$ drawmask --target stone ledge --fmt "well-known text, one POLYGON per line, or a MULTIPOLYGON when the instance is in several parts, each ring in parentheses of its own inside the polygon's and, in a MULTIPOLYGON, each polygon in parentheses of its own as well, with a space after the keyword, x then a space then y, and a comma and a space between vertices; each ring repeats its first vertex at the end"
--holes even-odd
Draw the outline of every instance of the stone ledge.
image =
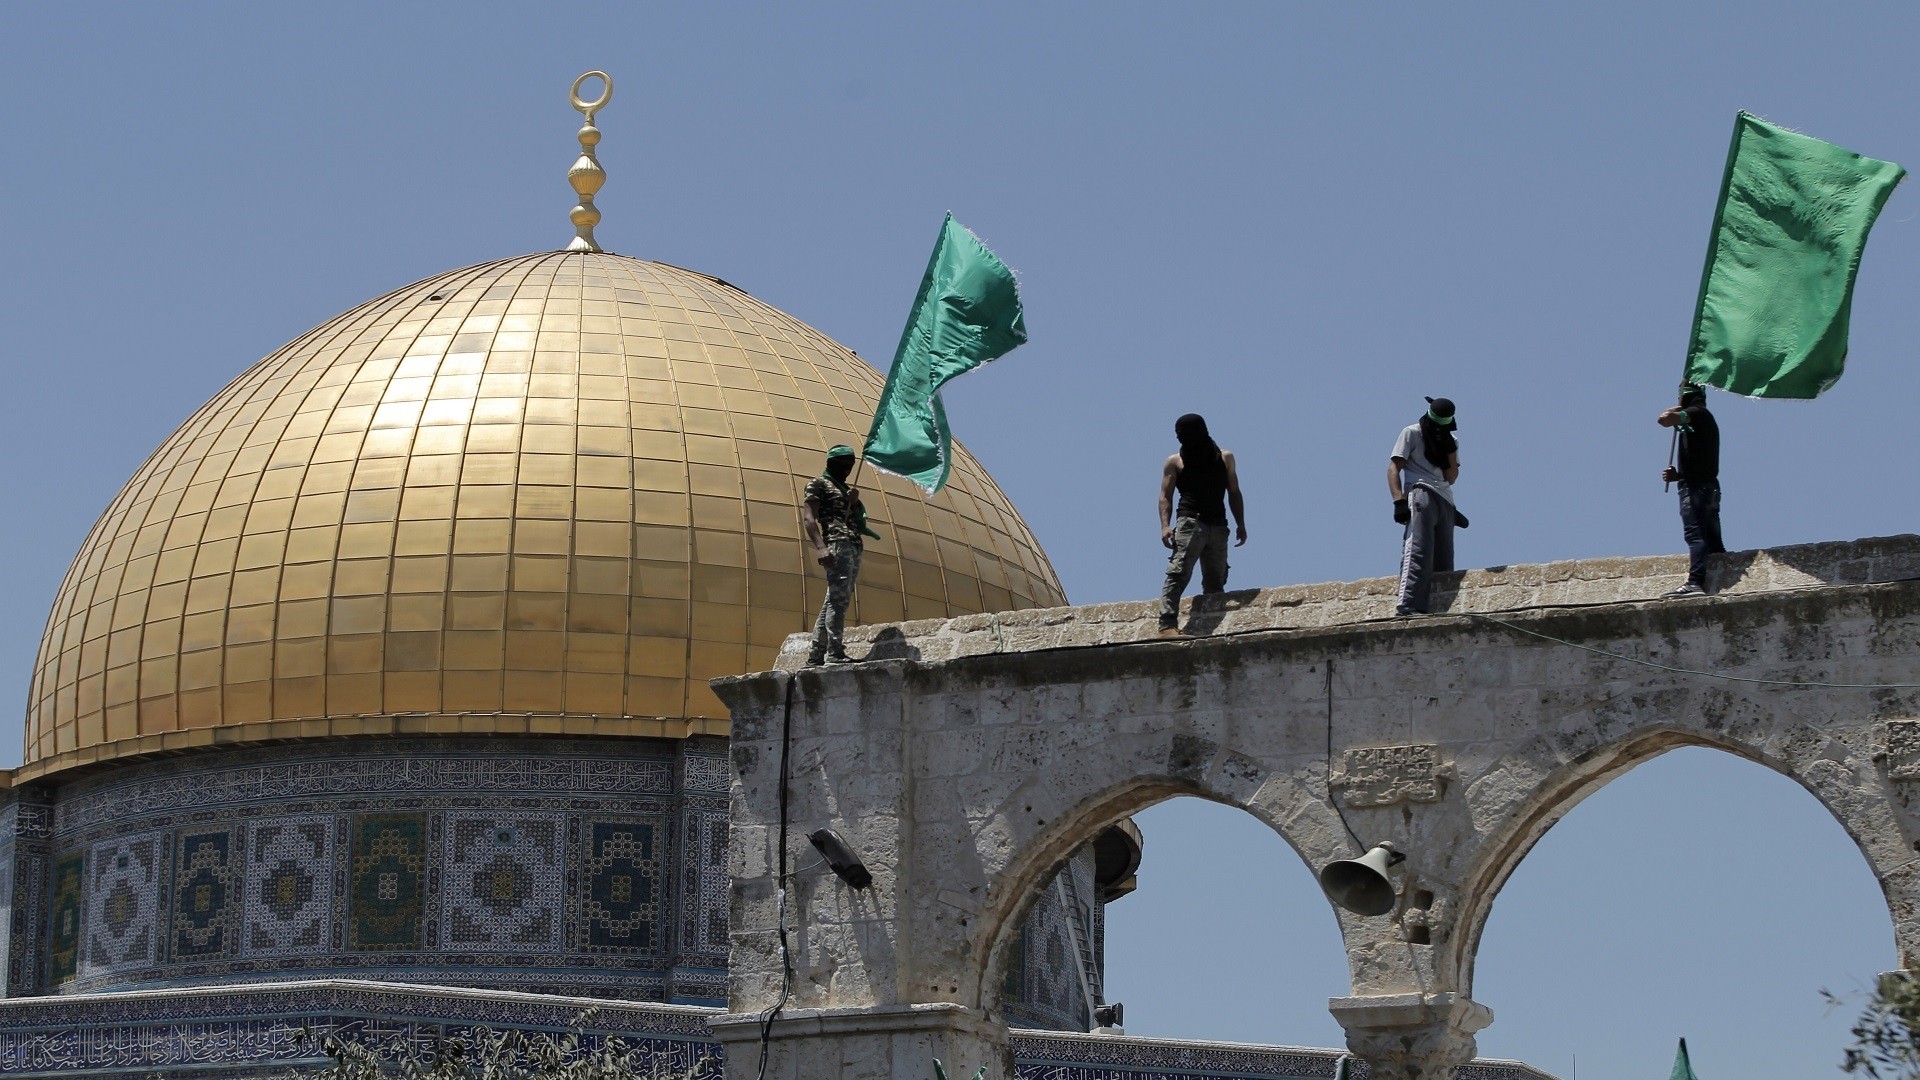
MULTIPOLYGON (((900 1005, 784 1010, 772 1023, 774 1037, 784 1039, 822 1035, 870 1035, 948 1029, 991 1037, 999 1029, 980 1012, 955 1003, 937 1002, 900 1005)), ((758 1041, 765 1015, 757 1012, 713 1015, 707 1022, 721 1044, 758 1041)))
MULTIPOLYGON (((1012 1029, 1009 1038, 1018 1065, 1049 1070, 1040 1075, 1092 1076, 1109 1075, 1109 1071, 1136 1070, 1170 1078, 1186 1075, 1246 1077, 1252 1080, 1267 1078, 1332 1078, 1338 1075, 1340 1059, 1352 1056, 1342 1049, 1105 1034, 1012 1029)), ((1492 1058, 1477 1058, 1455 1071, 1452 1080, 1556 1080, 1551 1074, 1523 1062, 1492 1058)), ((1351 1058, 1351 1075, 1360 1080, 1372 1074, 1363 1061, 1351 1058)))
MULTIPOLYGON (((939 661, 977 655, 1136 642, 1151 639, 1157 630, 1157 602, 1132 601, 1075 607, 1037 609, 847 628, 848 650, 860 658, 939 661)), ((1552 607, 1578 607, 1650 601, 1684 581, 1686 555, 1586 559, 1492 567, 1439 575, 1433 594, 1434 613, 1490 613, 1552 607)), ((1920 578, 1920 535, 1903 535, 1727 553, 1713 558, 1708 583, 1715 596, 1743 597, 1815 587, 1878 584, 1920 578)), ((1398 582, 1395 576, 1352 581, 1285 586, 1192 598, 1183 603, 1183 626, 1198 636, 1267 630, 1322 629, 1393 618, 1398 582)), ((795 670, 805 662, 809 637, 798 633, 785 640, 774 669, 795 670)), ((1674 602, 1693 605, 1714 603, 1708 598, 1674 602)))

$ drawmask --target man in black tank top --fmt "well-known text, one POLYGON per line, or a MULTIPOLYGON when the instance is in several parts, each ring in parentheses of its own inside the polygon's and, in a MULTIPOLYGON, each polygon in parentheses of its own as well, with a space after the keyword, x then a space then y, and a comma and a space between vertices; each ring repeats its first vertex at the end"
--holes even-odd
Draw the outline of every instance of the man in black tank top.
POLYGON ((1196 563, 1201 570, 1203 594, 1223 593, 1228 575, 1228 507, 1236 524, 1234 547, 1247 541, 1243 502, 1233 453, 1220 449, 1209 436, 1204 419, 1196 414, 1185 414, 1176 421, 1175 428, 1181 451, 1165 459, 1159 505, 1162 544, 1172 550, 1165 577, 1159 615, 1160 637, 1188 636, 1177 627, 1180 597, 1191 580, 1196 563), (1179 497, 1176 517, 1174 499, 1176 491, 1179 497))

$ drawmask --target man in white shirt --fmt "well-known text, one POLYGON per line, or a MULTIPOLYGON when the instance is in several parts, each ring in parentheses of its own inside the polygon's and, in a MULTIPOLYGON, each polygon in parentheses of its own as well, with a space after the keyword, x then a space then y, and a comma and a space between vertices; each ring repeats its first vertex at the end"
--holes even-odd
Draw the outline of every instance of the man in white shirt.
POLYGON ((1454 569, 1453 529, 1457 523, 1464 527, 1466 522, 1456 514, 1452 485, 1458 477, 1459 465, 1454 404, 1449 399, 1428 397, 1426 414, 1400 432, 1392 453, 1387 478, 1394 505, 1394 520, 1405 526, 1397 615, 1428 614, 1433 573, 1454 569))

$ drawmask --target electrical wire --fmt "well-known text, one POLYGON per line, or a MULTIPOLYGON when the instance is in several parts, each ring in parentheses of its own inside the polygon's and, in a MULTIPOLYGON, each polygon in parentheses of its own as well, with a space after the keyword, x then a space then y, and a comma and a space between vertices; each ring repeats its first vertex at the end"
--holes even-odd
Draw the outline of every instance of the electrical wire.
POLYGON ((781 744, 778 835, 778 884, 776 903, 783 972, 781 996, 761 1020, 759 1056, 757 1074, 758 1080, 765 1080, 770 1048, 771 1028, 790 997, 794 972, 790 950, 786 913, 788 869, 789 765, 794 687, 798 677, 790 673, 786 681, 781 744))
POLYGON ((1366 847, 1350 824, 1332 788, 1333 768, 1333 660, 1329 656, 1325 662, 1326 742, 1326 794, 1328 802, 1333 806, 1344 828, 1359 850, 1365 851, 1366 847))

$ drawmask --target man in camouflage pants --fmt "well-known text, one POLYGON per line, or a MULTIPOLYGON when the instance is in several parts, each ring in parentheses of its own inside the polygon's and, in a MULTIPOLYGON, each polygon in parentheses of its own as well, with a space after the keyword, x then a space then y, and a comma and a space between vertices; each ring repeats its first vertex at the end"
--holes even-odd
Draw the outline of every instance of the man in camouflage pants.
POLYGON ((863 535, 874 535, 865 524, 865 513, 858 490, 847 483, 857 460, 854 449, 838 444, 828 451, 824 473, 810 481, 805 491, 802 512, 803 531, 812 545, 814 560, 826 570, 827 593, 813 632, 808 666, 852 663, 844 648, 844 626, 864 547, 863 535))

